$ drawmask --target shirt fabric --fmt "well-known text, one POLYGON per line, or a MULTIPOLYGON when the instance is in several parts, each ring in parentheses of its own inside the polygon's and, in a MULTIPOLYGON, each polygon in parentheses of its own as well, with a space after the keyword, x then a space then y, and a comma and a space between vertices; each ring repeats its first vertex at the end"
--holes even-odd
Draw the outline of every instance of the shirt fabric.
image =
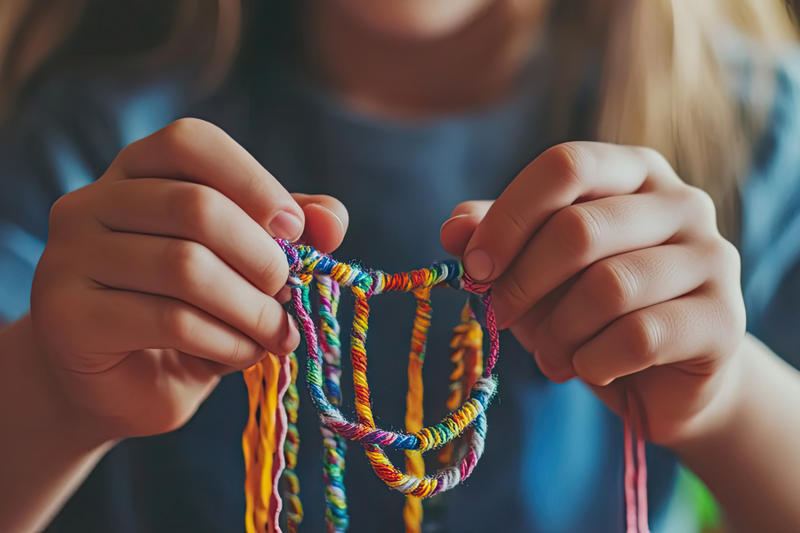
MULTIPOLYGON (((179 82, 165 80, 134 84, 67 71, 44 85, 0 140, 0 318, 11 322, 28 311, 32 275, 46 240, 49 208, 58 197, 99 177, 122 147, 185 115, 200 116, 218 124, 253 154, 290 191, 332 194, 349 207, 350 229, 336 258, 361 260, 367 266, 393 272, 412 270, 446 257, 438 238, 438 229, 459 201, 497 197, 517 173, 546 147, 537 127, 544 105, 534 75, 522 82, 515 98, 485 110, 413 123, 380 120, 349 111, 332 97, 279 69, 264 68, 197 109, 186 108, 179 82)), ((624 531, 621 423, 578 379, 558 386, 542 376, 532 359, 510 335, 503 334, 496 373, 500 380, 499 395, 488 410, 489 431, 484 455, 468 482, 443 496, 427 510, 428 531, 463 533, 494 531, 545 533, 624 531)), ((82 532, 243 531, 244 504, 241 435, 247 416, 246 388, 239 373, 226 377, 185 427, 165 435, 125 440, 108 453, 47 530, 53 533, 82 532)), ((800 365, 800 336, 796 327, 800 304, 800 63, 793 56, 776 67, 777 90, 774 110, 742 194, 742 234, 743 286, 751 331, 795 366, 800 365)), ((405 406, 406 368, 414 308, 413 296, 388 294, 373 299, 367 348, 376 422, 383 427, 402 428, 405 406)), ((352 532, 402 532, 403 495, 387 488, 373 473, 359 445, 349 445, 346 480, 352 532)), ((430 423, 445 415, 450 367, 447 344, 465 297, 454 290, 434 293, 434 314, 425 367, 425 419, 430 423)), ((655 533, 696 531, 691 508, 674 493, 677 464, 670 451, 647 445, 651 526, 655 533)), ((324 505, 320 432, 301 376, 299 479, 306 516, 301 531, 324 531, 324 505)), ((349 361, 344 361, 343 412, 354 413, 349 361)), ((346 332, 353 300, 343 296, 340 319, 346 332)), ((402 466, 402 454, 390 453, 390 458, 402 466)))

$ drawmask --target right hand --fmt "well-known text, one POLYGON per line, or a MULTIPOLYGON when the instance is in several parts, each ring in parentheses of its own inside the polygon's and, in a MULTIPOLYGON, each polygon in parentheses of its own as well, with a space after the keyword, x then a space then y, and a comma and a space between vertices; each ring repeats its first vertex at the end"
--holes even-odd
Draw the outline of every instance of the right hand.
POLYGON ((105 440, 162 433, 178 428, 187 421, 225 373, 249 367, 264 358, 267 350, 278 355, 290 353, 299 344, 299 332, 276 298, 288 278, 288 265, 284 254, 273 238, 304 241, 327 253, 339 246, 347 228, 348 214, 342 203, 328 196, 291 195, 256 160, 217 127, 196 119, 182 119, 122 150, 105 174, 94 183, 64 196, 52 207, 48 242, 37 269, 32 289, 31 315, 39 353, 56 382, 60 401, 66 401, 79 420, 105 440))

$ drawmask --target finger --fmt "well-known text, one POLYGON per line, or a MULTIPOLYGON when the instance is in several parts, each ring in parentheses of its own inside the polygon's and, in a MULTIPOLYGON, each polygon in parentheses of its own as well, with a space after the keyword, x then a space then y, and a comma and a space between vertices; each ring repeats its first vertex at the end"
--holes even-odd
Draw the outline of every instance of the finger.
POLYGON ((710 254, 703 246, 665 245, 636 251, 608 258, 592 265, 579 277, 577 282, 557 305, 545 327, 556 343, 564 347, 567 351, 576 349, 587 342, 613 321, 631 312, 679 297, 694 291, 711 277, 711 263, 708 259, 710 254))
MULTIPOLYGON (((666 245, 615 256, 594 264, 579 277, 574 285, 555 306, 551 314, 542 322, 531 336, 538 350, 538 359, 555 381, 563 382, 576 376, 573 366, 573 353, 615 320, 634 311, 655 305, 690 293, 707 281, 711 274, 711 263, 708 259, 709 253, 699 247, 692 248, 680 245, 666 245)), ((523 320, 527 326, 528 312, 523 320)))
POLYGON ((475 279, 481 281, 493 281, 505 271, 525 244, 547 219, 561 209, 579 200, 583 201, 614 195, 631 194, 645 188, 648 179, 679 182, 667 163, 653 151, 641 148, 595 143, 578 142, 559 145, 546 151, 523 170, 494 204, 471 238, 464 257, 465 269, 475 279))
POLYGON ((668 194, 636 194, 606 198, 567 207, 552 216, 526 246, 506 272, 495 281, 493 288, 498 323, 503 327, 511 324, 537 301, 563 282, 598 260, 615 255, 662 244, 675 236, 693 215, 687 205, 675 202, 668 194))
POLYGON ((546 323, 558 304, 569 291, 577 280, 577 276, 562 284, 555 290, 541 299, 529 310, 525 314, 510 330, 521 345, 528 351, 533 353, 542 342, 542 331, 547 330, 541 326, 546 323))
POLYGON ((218 191, 202 185, 167 179, 145 178, 114 182, 105 187, 104 201, 91 204, 95 217, 106 227, 117 232, 157 235, 195 241, 206 247, 266 294, 273 296, 285 285, 289 272, 285 254, 274 240, 236 204, 218 191))
POLYGON ((440 237, 443 247, 447 252, 456 257, 462 257, 470 238, 490 207, 493 201, 468 201, 460 204, 455 208, 450 217, 442 226, 440 232, 440 237))
POLYGON ((195 182, 216 189, 241 207, 245 212, 274 237, 295 240, 301 236, 304 225, 304 212, 282 185, 245 150, 219 128, 201 120, 193 119, 181 119, 151 135, 126 147, 114 162, 106 175, 111 179, 161 177, 195 182))
POLYGON ((694 374, 710 374, 728 354, 726 350, 737 342, 739 320, 729 306, 716 297, 711 287, 704 287, 694 293, 628 314, 613 323, 594 339, 577 351, 573 359, 573 365, 578 376, 591 385, 605 386, 615 379, 657 366, 681 363, 678 369, 694 374))
POLYGON ((204 311, 235 328, 274 353, 281 355, 291 352, 299 342, 299 333, 279 303, 253 286, 204 246, 192 241, 124 233, 105 233, 95 237, 86 253, 88 275, 93 281, 112 288, 167 296, 181 300, 204 311))
POLYGON ((346 233, 349 222, 349 213, 343 204, 335 198, 324 195, 307 195, 293 192, 292 196, 302 208, 305 214, 305 228, 301 237, 302 241, 325 253, 331 253, 340 245, 346 233))
MULTIPOLYGON (((200 309, 176 299, 157 295, 102 288, 87 291, 82 287, 79 297, 72 297, 70 301, 81 301, 82 305, 75 307, 62 317, 65 333, 65 343, 83 347, 89 344, 88 351, 102 354, 117 353, 124 354, 145 349, 175 349, 193 356, 240 369, 246 368, 262 359, 267 353, 261 345, 239 331, 200 309), (92 335, 85 335, 85 324, 93 325, 92 335)), ((104 366, 93 365, 89 368, 75 368, 75 370, 96 372, 105 370, 117 362, 110 358, 104 366)))

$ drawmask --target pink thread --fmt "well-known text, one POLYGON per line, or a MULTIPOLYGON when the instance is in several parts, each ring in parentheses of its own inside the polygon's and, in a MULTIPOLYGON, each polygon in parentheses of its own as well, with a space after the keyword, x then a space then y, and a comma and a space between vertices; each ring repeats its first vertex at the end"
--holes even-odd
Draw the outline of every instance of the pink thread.
POLYGON ((472 472, 477 463, 477 456, 474 450, 471 450, 461 463, 461 479, 462 481, 471 475, 472 472))
POLYGON ((483 298, 486 311, 486 321, 490 339, 490 349, 487 361, 485 375, 490 377, 493 368, 499 356, 499 335, 497 325, 496 317, 493 306, 491 292, 485 292, 483 298))
POLYGON ((647 487, 646 450, 641 427, 641 421, 639 415, 635 419, 632 415, 632 409, 638 415, 638 411, 632 394, 627 387, 623 417, 625 464, 624 484, 626 511, 626 533, 650 533, 648 522, 647 487), (636 449, 634 458, 634 440, 636 449))
POLYGON ((635 429, 637 448, 637 468, 638 474, 637 479, 638 485, 637 489, 638 495, 638 515, 639 533, 650 533, 648 522, 647 487, 647 473, 645 447, 645 442, 642 436, 641 428, 638 424, 635 429))
POLYGON ((283 402, 284 395, 288 389, 291 379, 289 357, 280 357, 280 372, 277 385, 277 402, 276 425, 275 429, 277 438, 275 444, 272 473, 272 480, 273 484, 269 507, 269 515, 271 519, 268 526, 270 533, 282 533, 279 524, 279 517, 282 506, 282 501, 279 491, 279 483, 285 464, 284 446, 288 428, 288 418, 283 402))
POLYGON ((631 439, 630 422, 630 416, 626 405, 623 417, 624 449, 625 464, 624 479, 624 486, 626 513, 626 533, 638 533, 636 506, 636 491, 634 485, 635 469, 631 439))

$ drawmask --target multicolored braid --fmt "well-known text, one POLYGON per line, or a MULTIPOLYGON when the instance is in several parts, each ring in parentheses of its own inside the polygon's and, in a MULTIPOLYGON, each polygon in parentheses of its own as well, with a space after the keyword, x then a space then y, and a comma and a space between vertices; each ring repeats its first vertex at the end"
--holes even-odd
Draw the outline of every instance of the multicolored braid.
POLYGON ((307 380, 312 399, 323 423, 349 440, 406 450, 428 451, 440 447, 460 434, 484 412, 496 389, 496 385, 491 372, 499 353, 499 343, 490 293, 483 293, 483 303, 487 310, 487 325, 490 331, 490 353, 486 370, 474 387, 469 397, 459 409, 447 416, 438 424, 411 434, 376 429, 372 417, 366 373, 366 353, 365 346, 369 308, 367 300, 370 296, 391 290, 408 292, 414 289, 444 284, 477 292, 487 288, 468 281, 459 262, 453 261, 434 264, 431 268, 402 274, 388 274, 380 271, 366 272, 354 266, 341 263, 307 246, 301 245, 294 246, 278 239, 286 254, 292 271, 289 283, 293 288, 293 303, 307 342, 307 380), (318 272, 326 274, 343 286, 350 287, 356 299, 351 346, 356 406, 359 422, 352 422, 346 419, 339 410, 328 402, 323 391, 322 359, 315 329, 313 325, 307 287, 310 280, 310 272, 318 272))
MULTIPOLYGON (((407 532, 416 533, 421 530, 422 510, 420 499, 446 492, 469 476, 483 453, 487 429, 486 410, 498 386, 492 372, 499 356, 499 338, 489 285, 472 282, 457 261, 438 262, 427 269, 398 274, 364 270, 338 261, 311 248, 278 240, 290 265, 291 306, 302 329, 307 345, 307 384, 322 425, 327 504, 326 529, 330 533, 344 532, 349 524, 343 480, 346 439, 361 443, 374 471, 387 485, 408 495, 404 515, 407 532), (412 292, 418 300, 409 358, 406 433, 387 431, 375 427, 367 375, 366 344, 370 297, 387 291, 412 292), (489 334, 489 352, 484 370, 482 354, 483 333, 468 302, 451 343, 451 360, 455 366, 451 376, 451 394, 446 405, 453 411, 436 426, 423 428, 422 387, 421 375, 431 315, 430 291, 437 285, 448 285, 480 295, 489 334), (336 317, 340 285, 350 288, 356 301, 350 347, 358 422, 347 420, 340 411, 341 345, 336 317), (421 453, 442 447, 439 458, 445 466, 432 476, 425 476, 421 453), (405 450, 408 474, 399 471, 388 459, 382 446, 405 450), (312 321, 308 287, 316 277, 319 296, 319 332, 312 321), (463 434, 457 448, 452 441, 463 434)), ((285 480, 283 495, 288 499, 287 520, 289 532, 296 532, 302 516, 297 478, 294 471, 299 443, 296 426, 298 398, 295 384, 298 368, 294 354, 281 359, 271 355, 244 373, 249 395, 250 416, 242 438, 246 469, 246 532, 280 533, 277 520, 282 504, 277 488, 277 478, 285 480)), ((625 435, 625 484, 627 533, 648 533, 645 448, 640 413, 633 394, 627 389, 623 420, 625 435)))
MULTIPOLYGON (((319 297, 320 334, 319 339, 324 361, 323 367, 325 379, 323 388, 327 399, 331 404, 338 407, 341 403, 340 379, 341 373, 341 344, 339 338, 339 324, 336 318, 340 292, 338 284, 327 275, 317 274, 316 278, 319 297)), ((344 458, 347 447, 345 439, 324 425, 320 425, 323 438, 323 466, 326 485, 325 496, 327 505, 326 514, 326 533, 343 533, 349 525, 344 479, 345 465, 344 458)))
POLYGON ((282 497, 288 502, 286 507, 287 529, 290 533, 297 533, 299 525, 303 518, 303 510, 299 494, 299 481, 294 471, 296 465, 300 442, 299 434, 296 425, 298 417, 299 397, 296 382, 298 371, 298 364, 295 354, 292 353, 288 356, 291 376, 290 382, 282 403, 287 416, 287 434, 283 449, 285 460, 285 466, 281 478, 283 486, 282 497))
MULTIPOLYGON (((423 428, 423 392, 422 369, 424 362, 428 330, 431 323, 431 312, 430 287, 424 287, 413 291, 417 301, 412 335, 408 366, 408 381, 407 404, 405 420, 406 431, 414 434, 423 428)), ((422 502, 418 497, 407 495, 403 515, 407 533, 420 533, 423 515, 422 502)), ((405 450, 407 474, 418 477, 425 475, 425 466, 421 452, 414 450, 405 450)))
MULTIPOLYGON (((447 407, 452 411, 458 407, 483 372, 483 331, 467 301, 462 311, 460 324, 456 327, 450 344, 451 352, 450 359, 455 367, 450 376, 450 395, 447 401, 447 407)), ((454 442, 451 442, 441 448, 438 458, 441 464, 450 464, 454 442)))
POLYGON ((375 472, 389 486, 407 494, 422 498, 437 494, 453 487, 469 476, 483 452, 486 429, 485 409, 496 391, 496 383, 491 373, 499 353, 499 339, 488 287, 471 283, 458 262, 452 261, 435 264, 429 268, 405 274, 388 274, 380 271, 368 272, 351 265, 340 263, 310 247, 278 241, 286 253, 291 272, 289 284, 292 288, 294 308, 305 336, 307 348, 307 381, 313 401, 323 423, 337 433, 362 444, 375 472), (413 434, 398 433, 375 428, 370 404, 365 347, 369 308, 367 300, 370 296, 391 290, 407 292, 439 285, 445 284, 483 294, 490 337, 490 353, 485 373, 476 382, 467 401, 436 426, 421 429, 413 434), (311 273, 323 273, 352 291, 356 301, 351 342, 351 352, 358 423, 349 421, 327 399, 322 388, 322 355, 311 315, 308 284, 311 273), (474 425, 467 452, 457 463, 441 470, 434 475, 421 477, 402 473, 391 464, 380 446, 386 445, 399 449, 425 451, 440 447, 458 436, 470 425, 474 425))

